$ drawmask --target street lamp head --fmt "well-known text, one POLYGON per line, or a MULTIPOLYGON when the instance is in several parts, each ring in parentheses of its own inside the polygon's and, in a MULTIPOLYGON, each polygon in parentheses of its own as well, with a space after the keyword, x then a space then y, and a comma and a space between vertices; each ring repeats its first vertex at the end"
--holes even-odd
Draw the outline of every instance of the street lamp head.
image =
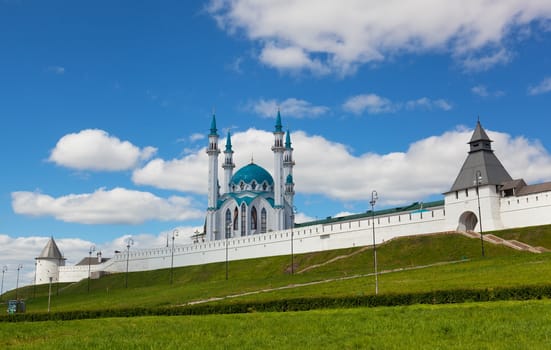
POLYGON ((23 268, 23 265, 21 264, 19 264, 17 268, 17 270, 19 270, 23 268))
POLYGON ((93 246, 90 246, 89 252, 90 256, 94 251, 95 253, 96 248, 95 245, 91 245, 93 246))
POLYGON ((480 170, 477 170, 475 173, 475 177, 474 181, 473 181, 475 185, 481 185, 482 183, 482 175, 480 170))
POLYGON ((128 250, 134 243, 134 240, 133 239, 129 237, 126 241, 127 245, 126 247, 127 247, 128 250))
POLYGON ((370 203, 373 207, 378 199, 378 195, 377 191, 373 190, 371 195, 371 199, 370 203))

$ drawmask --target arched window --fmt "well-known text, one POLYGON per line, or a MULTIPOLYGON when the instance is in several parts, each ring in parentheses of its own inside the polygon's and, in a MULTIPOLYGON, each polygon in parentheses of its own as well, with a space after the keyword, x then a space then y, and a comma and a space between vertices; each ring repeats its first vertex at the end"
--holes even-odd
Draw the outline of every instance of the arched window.
POLYGON ((240 189, 243 190, 245 185, 243 181, 241 181, 240 184, 240 189))
POLYGON ((225 215, 225 230, 226 234, 225 238, 227 238, 231 237, 231 232, 232 220, 231 213, 230 209, 227 209, 225 215))
POLYGON ((241 207, 241 236, 245 236, 246 234, 246 221, 247 223, 246 216, 246 207, 244 202, 241 207))
POLYGON ((251 230, 256 230, 257 228, 257 211, 254 205, 251 211, 251 230))
POLYGON ((262 208, 261 213, 261 221, 260 232, 262 233, 266 233, 267 221, 266 209, 264 208, 262 208))
POLYGON ((255 190, 256 189, 256 185, 257 185, 255 181, 253 179, 253 183, 252 181, 251 186, 252 190, 255 190))
POLYGON ((267 187, 267 185, 265 181, 262 186, 263 191, 266 191, 267 187))
POLYGON ((234 210, 233 225, 233 230, 237 230, 238 228, 238 216, 239 214, 238 209, 236 206, 234 210))

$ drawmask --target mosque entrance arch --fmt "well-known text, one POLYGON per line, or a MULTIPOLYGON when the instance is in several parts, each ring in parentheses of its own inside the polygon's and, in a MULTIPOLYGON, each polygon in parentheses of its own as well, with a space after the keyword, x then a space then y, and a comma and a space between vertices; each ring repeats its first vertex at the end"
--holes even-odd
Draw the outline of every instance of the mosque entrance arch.
POLYGON ((468 211, 466 212, 465 212, 460 216, 457 231, 464 232, 470 231, 474 231, 475 228, 478 222, 478 218, 477 217, 473 212, 469 211, 468 211))

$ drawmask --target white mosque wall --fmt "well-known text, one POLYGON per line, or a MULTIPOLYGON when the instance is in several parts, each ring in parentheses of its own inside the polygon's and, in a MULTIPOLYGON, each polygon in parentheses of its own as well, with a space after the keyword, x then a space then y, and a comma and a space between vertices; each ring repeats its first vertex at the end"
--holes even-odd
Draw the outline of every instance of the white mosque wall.
POLYGON ((551 224, 551 191, 549 192, 543 192, 524 196, 506 197, 500 199, 501 215, 503 223, 505 228, 513 228, 529 226, 551 224))

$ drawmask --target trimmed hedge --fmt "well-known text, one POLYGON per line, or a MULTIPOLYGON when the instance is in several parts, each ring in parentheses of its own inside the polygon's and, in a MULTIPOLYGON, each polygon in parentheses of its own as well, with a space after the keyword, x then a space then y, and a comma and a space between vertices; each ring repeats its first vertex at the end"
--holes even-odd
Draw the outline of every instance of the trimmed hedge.
POLYGON ((0 316, 0 322, 30 322, 55 320, 57 321, 117 317, 166 316, 250 313, 255 312, 274 312, 303 311, 319 309, 389 306, 400 306, 416 304, 443 304, 471 302, 542 299, 551 297, 551 285, 536 285, 532 286, 482 289, 468 289, 440 290, 430 292, 336 297, 300 298, 276 300, 257 302, 246 302, 207 304, 192 305, 175 307, 111 309, 65 311, 46 313, 30 313, 0 316))

